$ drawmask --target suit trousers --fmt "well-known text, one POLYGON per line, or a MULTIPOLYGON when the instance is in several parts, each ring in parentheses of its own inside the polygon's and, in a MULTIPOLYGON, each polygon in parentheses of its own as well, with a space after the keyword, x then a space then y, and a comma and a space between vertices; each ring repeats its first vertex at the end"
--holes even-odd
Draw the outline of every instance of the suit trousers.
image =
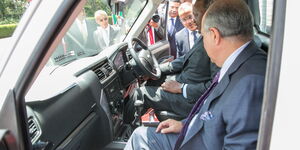
POLYGON ((133 94, 130 99, 127 103, 125 107, 125 115, 124 120, 127 124, 134 120, 134 116, 135 110, 134 105, 134 101, 139 100, 144 100, 144 113, 148 108, 152 108, 159 111, 168 111, 176 114, 183 118, 187 117, 190 111, 193 107, 194 103, 189 103, 192 101, 189 101, 185 98, 184 98, 182 94, 176 94, 164 91, 160 86, 161 83, 168 80, 175 80, 175 75, 171 75, 173 76, 167 76, 165 80, 161 80, 150 82, 152 83, 147 83, 146 86, 142 86, 138 88, 135 89, 133 94), (147 85, 152 85, 150 86, 147 85))
POLYGON ((142 126, 142 127, 137 128, 133 133, 129 140, 128 141, 124 150, 170 150, 174 149, 175 143, 177 139, 179 134, 167 134, 157 133, 155 132, 156 128, 152 127, 146 127, 142 126))

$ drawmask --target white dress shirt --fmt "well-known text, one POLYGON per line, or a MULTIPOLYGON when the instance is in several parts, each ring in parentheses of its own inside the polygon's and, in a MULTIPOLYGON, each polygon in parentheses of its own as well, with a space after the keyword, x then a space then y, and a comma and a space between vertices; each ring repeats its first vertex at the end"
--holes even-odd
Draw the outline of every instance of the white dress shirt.
MULTIPOLYGON (((167 29, 168 33, 171 28, 172 22, 172 21, 170 16, 168 16, 168 31, 167 29)), ((175 30, 175 26, 177 17, 175 17, 174 19, 173 17, 174 28, 175 30)))
POLYGON ((97 27, 97 31, 98 29, 102 35, 104 42, 106 45, 106 47, 109 46, 110 38, 110 33, 109 35, 110 31, 110 26, 108 25, 106 29, 105 27, 105 29, 101 27, 97 27))
MULTIPOLYGON (((186 30, 188 30, 189 38, 189 42, 190 50, 192 48, 195 43, 194 44, 195 39, 194 38, 193 31, 192 31, 188 29, 186 30)), ((199 37, 198 34, 199 33, 196 33, 196 37, 199 37)))
POLYGON ((83 38, 84 42, 88 41, 87 40, 88 34, 86 22, 85 20, 80 21, 77 17, 76 20, 76 22, 77 26, 78 26, 83 38))

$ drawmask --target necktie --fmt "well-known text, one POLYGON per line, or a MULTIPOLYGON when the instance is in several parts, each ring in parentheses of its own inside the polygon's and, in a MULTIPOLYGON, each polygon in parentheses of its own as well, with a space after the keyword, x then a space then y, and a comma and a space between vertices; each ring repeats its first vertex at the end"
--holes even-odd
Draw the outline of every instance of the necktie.
POLYGON ((173 33, 175 26, 174 22, 174 18, 169 19, 171 20, 171 25, 170 26, 169 33, 173 33))
POLYGON ((197 38, 196 33, 197 35, 197 31, 193 31, 192 34, 193 32, 194 43, 196 43, 197 38))
POLYGON ((152 28, 149 24, 148 27, 149 28, 148 31, 149 41, 150 43, 148 44, 152 45, 156 43, 155 42, 152 28))
POLYGON ((189 125, 194 116, 199 112, 204 102, 209 95, 213 88, 218 84, 218 80, 220 75, 220 72, 218 72, 215 76, 210 86, 198 100, 194 106, 188 117, 186 122, 180 133, 175 145, 174 150, 178 150, 183 141, 185 135, 187 131, 189 125))

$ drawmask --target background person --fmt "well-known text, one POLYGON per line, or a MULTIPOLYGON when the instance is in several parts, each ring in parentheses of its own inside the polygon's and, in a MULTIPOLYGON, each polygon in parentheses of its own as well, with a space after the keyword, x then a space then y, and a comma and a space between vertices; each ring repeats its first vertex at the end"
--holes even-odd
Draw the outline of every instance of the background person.
POLYGON ((95 42, 97 46, 100 50, 102 50, 109 46, 110 46, 115 43, 117 34, 118 34, 119 28, 113 26, 108 23, 108 16, 106 12, 102 10, 99 10, 94 13, 96 23, 100 25, 99 26, 94 32, 94 36, 95 42))
POLYGON ((149 46, 154 44, 159 41, 163 39, 163 29, 161 25, 160 24, 160 16, 158 14, 154 14, 148 23, 145 27, 145 28, 139 36, 139 40, 140 38, 145 44, 149 46))
POLYGON ((95 43, 93 37, 93 32, 94 32, 96 28, 96 24, 92 21, 86 19, 85 9, 82 9, 66 34, 58 46, 56 51, 52 54, 51 61, 54 64, 63 64, 66 62, 79 58, 93 55, 98 54, 99 51, 98 51, 95 43))
POLYGON ((186 2, 181 4, 178 10, 179 15, 180 19, 183 24, 185 28, 176 33, 175 37, 176 37, 177 56, 177 58, 183 56, 192 48, 196 41, 200 36, 200 35, 198 32, 193 13, 193 8, 192 3, 188 2, 186 2))
POLYGON ((177 54, 176 45, 176 39, 175 34, 179 31, 184 27, 181 22, 178 15, 178 9, 180 5, 180 1, 178 0, 170 0, 169 3, 168 14, 167 27, 168 39, 170 47, 170 55, 176 58, 176 52, 177 54))

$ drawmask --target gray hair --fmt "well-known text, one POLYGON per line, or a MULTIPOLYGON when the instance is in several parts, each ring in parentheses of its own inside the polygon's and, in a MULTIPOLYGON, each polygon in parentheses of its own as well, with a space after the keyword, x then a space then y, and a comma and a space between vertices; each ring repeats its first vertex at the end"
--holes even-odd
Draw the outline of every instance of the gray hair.
POLYGON ((102 10, 99 10, 95 12, 94 15, 95 19, 97 16, 103 15, 108 16, 106 12, 102 10))
POLYGON ((218 0, 213 3, 207 11, 204 19, 204 30, 207 31, 211 28, 217 28, 220 33, 222 37, 238 36, 244 40, 248 40, 253 38, 253 18, 249 8, 248 7, 246 3, 240 0, 218 0))
POLYGON ((192 12, 193 11, 193 7, 192 3, 188 2, 185 2, 181 4, 178 9, 178 12, 180 15, 190 11, 192 12))

